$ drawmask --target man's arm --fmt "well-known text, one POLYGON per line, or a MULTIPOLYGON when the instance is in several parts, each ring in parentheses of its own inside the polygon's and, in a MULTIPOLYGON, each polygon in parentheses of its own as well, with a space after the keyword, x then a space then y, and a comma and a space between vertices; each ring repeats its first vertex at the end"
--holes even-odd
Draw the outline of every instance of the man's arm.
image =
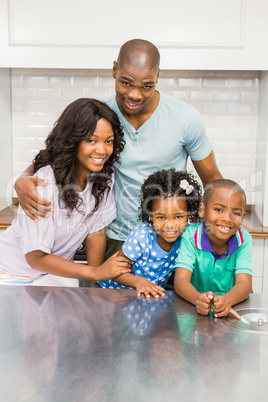
POLYGON ((33 165, 30 165, 20 177, 16 181, 14 187, 18 196, 19 203, 28 217, 35 221, 39 221, 38 220, 37 216, 44 217, 49 217, 48 213, 52 211, 52 201, 40 197, 36 191, 36 186, 45 186, 48 182, 36 176, 32 176, 33 172, 33 165))
POLYGON ((202 181, 204 187, 208 184, 214 180, 223 178, 218 168, 213 150, 211 152, 205 159, 198 161, 192 161, 197 173, 202 181))

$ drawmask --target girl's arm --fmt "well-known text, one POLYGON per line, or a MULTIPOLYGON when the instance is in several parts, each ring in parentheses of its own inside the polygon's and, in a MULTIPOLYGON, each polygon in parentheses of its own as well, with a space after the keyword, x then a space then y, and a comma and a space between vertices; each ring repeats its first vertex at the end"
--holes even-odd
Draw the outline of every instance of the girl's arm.
POLYGON ((196 290, 194 286, 190 283, 192 272, 186 269, 177 267, 176 270, 174 280, 174 288, 177 294, 194 305, 195 305, 198 313, 204 315, 208 315, 211 310, 211 306, 213 298, 213 292, 207 292, 202 294, 196 290))
MULTIPOLYGON (((146 298, 150 298, 150 294, 156 298, 160 296, 164 297, 165 296, 163 288, 155 284, 154 284, 145 278, 130 273, 126 273, 114 279, 116 282, 124 286, 125 286, 137 289, 137 296, 139 297, 143 294, 144 294, 146 298)), ((123 256, 127 258, 121 249, 118 253, 117 255, 119 256, 123 256)), ((131 263, 133 262, 129 259, 127 260, 131 263)))
POLYGON ((119 275, 131 272, 130 265, 127 259, 123 257, 112 256, 105 262, 99 266, 84 265, 75 263, 53 254, 47 254, 40 250, 35 250, 24 255, 28 264, 33 268, 37 270, 59 276, 93 281, 104 281, 118 276, 119 275))

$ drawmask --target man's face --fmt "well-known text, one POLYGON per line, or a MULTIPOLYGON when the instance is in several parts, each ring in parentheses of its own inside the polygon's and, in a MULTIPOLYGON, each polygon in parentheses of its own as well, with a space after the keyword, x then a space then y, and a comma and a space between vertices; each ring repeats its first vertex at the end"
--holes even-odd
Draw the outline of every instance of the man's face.
POLYGON ((117 70, 116 62, 114 62, 113 72, 113 76, 115 79, 115 84, 116 98, 118 106, 123 115, 136 115, 140 113, 151 113, 150 109, 153 105, 152 99, 155 94, 155 89, 158 79, 159 72, 154 69, 141 70, 125 63, 120 70, 117 70))

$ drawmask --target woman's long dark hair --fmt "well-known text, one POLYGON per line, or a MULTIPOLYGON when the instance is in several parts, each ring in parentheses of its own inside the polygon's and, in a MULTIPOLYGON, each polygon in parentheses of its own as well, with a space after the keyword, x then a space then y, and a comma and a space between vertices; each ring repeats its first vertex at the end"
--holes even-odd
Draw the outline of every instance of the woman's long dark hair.
POLYGON ((93 135, 99 120, 103 118, 107 120, 112 126, 114 137, 113 152, 101 171, 95 174, 89 175, 88 181, 93 182, 92 189, 92 193, 95 198, 95 206, 90 215, 97 210, 106 190, 110 191, 110 187, 109 183, 113 172, 113 162, 119 162, 119 158, 124 146, 123 134, 117 114, 104 103, 95 99, 85 98, 81 98, 73 102, 64 110, 52 129, 45 142, 46 148, 40 151, 36 156, 33 162, 35 172, 42 167, 50 164, 54 172, 56 183, 59 189, 59 198, 63 201, 65 206, 71 213, 75 208, 78 210, 83 201, 75 189, 78 173, 78 169, 77 154, 79 145, 83 140, 87 140, 93 135))

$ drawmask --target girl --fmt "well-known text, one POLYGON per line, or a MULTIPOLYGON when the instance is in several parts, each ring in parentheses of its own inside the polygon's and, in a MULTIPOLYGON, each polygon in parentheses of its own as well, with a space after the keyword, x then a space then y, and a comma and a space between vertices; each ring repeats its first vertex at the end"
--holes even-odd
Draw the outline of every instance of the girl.
POLYGON ((76 100, 65 109, 55 124, 45 143, 46 148, 38 153, 33 163, 34 174, 49 182, 45 187, 38 187, 39 197, 51 199, 55 210, 46 218, 40 218, 38 222, 32 221, 19 206, 17 218, 4 233, 0 242, 0 283, 11 284, 31 284, 47 273, 65 277, 93 280, 106 280, 130 272, 130 262, 123 256, 113 256, 103 264, 106 245, 106 236, 105 227, 115 218, 116 214, 113 192, 113 162, 119 160, 119 155, 124 146, 123 135, 117 115, 105 104, 97 100, 85 98, 76 100), (75 264, 72 260, 78 246, 85 240, 88 265, 75 264))
POLYGON ((183 172, 176 172, 175 169, 169 169, 156 172, 147 178, 141 188, 140 196, 141 200, 140 213, 139 218, 143 223, 134 228, 129 235, 118 255, 127 256, 133 263, 133 274, 129 273, 116 278, 116 283, 111 280, 98 282, 100 286, 108 288, 120 288, 129 287, 137 289, 137 294, 139 297, 142 293, 148 298, 150 298, 150 294, 157 298, 164 295, 163 291, 167 281, 173 270, 173 266, 178 253, 181 239, 181 235, 185 229, 188 221, 193 222, 199 221, 198 213, 198 209, 201 198, 201 187, 196 180, 193 175, 183 172))

